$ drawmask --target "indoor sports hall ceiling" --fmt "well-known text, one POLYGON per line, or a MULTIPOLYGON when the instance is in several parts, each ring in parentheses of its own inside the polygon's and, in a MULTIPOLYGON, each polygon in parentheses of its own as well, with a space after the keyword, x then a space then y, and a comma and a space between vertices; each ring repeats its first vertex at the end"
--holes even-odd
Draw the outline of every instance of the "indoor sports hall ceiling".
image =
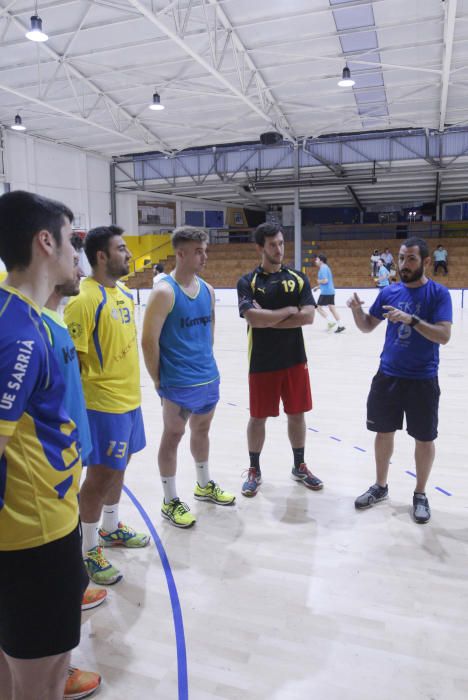
POLYGON ((257 141, 260 133, 275 129, 289 141, 335 133, 418 127, 441 131, 448 125, 468 124, 468 0, 207 0, 37 0, 0 0, 0 123, 8 127, 18 113, 30 134, 111 156, 149 151, 173 152, 204 145, 257 141), (39 14, 49 41, 37 44, 25 38, 32 14, 39 14), (341 88, 336 84, 346 64, 351 71, 355 87, 341 88), (148 109, 155 91, 166 108, 161 112, 148 109))

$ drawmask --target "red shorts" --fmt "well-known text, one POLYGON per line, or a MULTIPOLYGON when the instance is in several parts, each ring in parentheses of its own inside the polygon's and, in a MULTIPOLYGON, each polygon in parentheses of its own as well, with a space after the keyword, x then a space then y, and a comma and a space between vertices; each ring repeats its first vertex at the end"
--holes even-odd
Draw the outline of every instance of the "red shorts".
POLYGON ((286 415, 308 412, 312 407, 312 400, 309 376, 307 364, 300 364, 289 368, 276 371, 255 373, 249 374, 250 415, 255 418, 275 417, 279 415, 279 404, 281 398, 286 415))

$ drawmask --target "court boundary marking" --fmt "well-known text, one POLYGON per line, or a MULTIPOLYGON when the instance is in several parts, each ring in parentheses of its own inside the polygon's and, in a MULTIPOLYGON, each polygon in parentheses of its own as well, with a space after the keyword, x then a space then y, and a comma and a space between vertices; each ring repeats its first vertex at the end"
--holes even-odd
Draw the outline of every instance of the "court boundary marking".
POLYGON ((178 681, 178 700, 188 700, 188 687, 187 656, 184 627, 181 606, 174 577, 172 571, 164 546, 149 515, 133 493, 125 484, 123 490, 137 509, 144 521, 155 543, 163 568, 169 593, 171 604, 176 642, 178 681))

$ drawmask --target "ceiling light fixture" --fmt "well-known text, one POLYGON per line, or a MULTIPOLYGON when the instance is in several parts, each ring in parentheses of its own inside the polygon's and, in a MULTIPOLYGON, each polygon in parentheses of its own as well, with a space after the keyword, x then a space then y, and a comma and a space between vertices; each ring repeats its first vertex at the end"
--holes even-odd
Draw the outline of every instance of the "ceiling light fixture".
POLYGON ((351 78, 351 74, 350 70, 346 65, 343 69, 342 74, 342 79, 338 81, 338 86, 343 87, 351 87, 355 85, 355 81, 351 78))
POLYGON ((27 32, 25 36, 28 39, 35 42, 44 42, 48 40, 48 35, 42 31, 42 19, 36 14, 30 18, 30 31, 27 32))
POLYGON ((165 105, 161 104, 160 96, 156 91, 153 95, 153 100, 151 104, 149 105, 149 109, 156 111, 165 109, 165 105))
POLYGON ((25 131, 26 127, 22 124, 22 120, 20 115, 18 113, 15 117, 14 124, 11 125, 11 129, 18 131, 25 131))

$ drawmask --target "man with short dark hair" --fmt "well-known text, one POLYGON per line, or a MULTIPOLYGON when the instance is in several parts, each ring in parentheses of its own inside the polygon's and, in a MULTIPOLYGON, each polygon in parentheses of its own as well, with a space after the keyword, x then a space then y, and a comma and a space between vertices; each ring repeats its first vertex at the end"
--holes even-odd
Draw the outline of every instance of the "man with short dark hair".
POLYGON ((250 461, 247 477, 242 487, 242 495, 249 497, 255 496, 262 481, 260 457, 265 438, 265 428, 267 417, 279 416, 279 405, 281 399, 288 421, 288 434, 294 458, 291 477, 313 491, 323 488, 323 482, 307 468, 304 457, 306 430, 304 413, 312 409, 312 400, 302 326, 314 323, 315 303, 308 279, 303 273, 284 266, 284 238, 280 227, 266 223, 258 226, 255 232, 256 247, 261 259, 261 265, 240 279, 237 286, 239 313, 246 320, 249 340, 249 378, 250 418, 247 430, 247 437, 250 461))
POLYGON ((338 323, 335 333, 342 333, 346 328, 341 324, 341 320, 335 305, 335 290, 332 271, 327 262, 327 257, 322 254, 315 257, 315 263, 319 269, 318 276, 318 285, 314 288, 314 292, 320 291, 319 298, 317 304, 317 311, 327 321, 328 327, 329 331, 338 323), (328 308, 336 321, 328 321, 327 308, 328 308))
POLYGON ((145 547, 149 542, 149 536, 136 531, 119 520, 119 505, 126 467, 132 455, 145 447, 146 441, 140 405, 141 401, 139 362, 133 298, 131 292, 118 280, 129 272, 130 253, 122 236, 123 230, 116 226, 101 226, 89 231, 85 241, 85 252, 92 269, 91 276, 83 280, 79 295, 70 300, 64 311, 64 318, 78 354, 91 434, 92 450, 88 458, 86 476, 80 491, 80 513, 83 532, 83 555, 90 578, 100 585, 116 584, 124 575, 103 555, 102 546, 145 547), (99 521, 103 510, 103 519, 100 529, 99 521))
POLYGON ((158 454, 158 462, 164 494, 161 515, 177 528, 191 528, 196 521, 187 504, 180 500, 176 485, 177 451, 188 421, 190 429, 190 447, 195 463, 197 478, 194 493, 195 500, 209 501, 221 506, 232 506, 236 496, 225 491, 209 476, 209 430, 219 398, 219 373, 213 353, 215 308, 214 290, 198 276, 203 270, 207 260, 208 234, 202 228, 183 226, 174 230, 171 239, 176 257, 176 268, 160 282, 151 294, 146 309, 142 337, 142 347, 146 366, 162 402, 164 427, 158 454))
POLYGON ((88 581, 81 554, 77 499, 81 467, 76 426, 63 408, 64 383, 41 319, 41 309, 56 285, 73 280, 75 251, 72 245, 72 212, 62 204, 28 192, 14 191, 0 197, 0 256, 4 261, 9 275, 0 288, 0 661, 0 690, 5 698, 62 700, 71 650, 79 644, 82 596, 88 581))
POLYGON ((373 331, 384 318, 388 321, 379 370, 373 379, 367 403, 367 428, 376 433, 375 443, 376 483, 355 500, 356 509, 367 508, 388 497, 387 477, 394 444, 395 431, 402 428, 405 415, 408 434, 415 439, 416 486, 413 499, 413 518, 418 523, 429 522, 431 514, 425 490, 435 456, 434 441, 437 437, 439 396, 440 392, 437 375, 439 362, 439 345, 448 343, 451 334, 452 308, 450 295, 446 288, 427 278, 426 271, 431 261, 427 244, 423 239, 413 237, 406 240, 399 250, 398 265, 401 282, 385 287, 366 314, 361 307, 363 303, 356 293, 347 301, 357 326, 364 334, 373 331))

